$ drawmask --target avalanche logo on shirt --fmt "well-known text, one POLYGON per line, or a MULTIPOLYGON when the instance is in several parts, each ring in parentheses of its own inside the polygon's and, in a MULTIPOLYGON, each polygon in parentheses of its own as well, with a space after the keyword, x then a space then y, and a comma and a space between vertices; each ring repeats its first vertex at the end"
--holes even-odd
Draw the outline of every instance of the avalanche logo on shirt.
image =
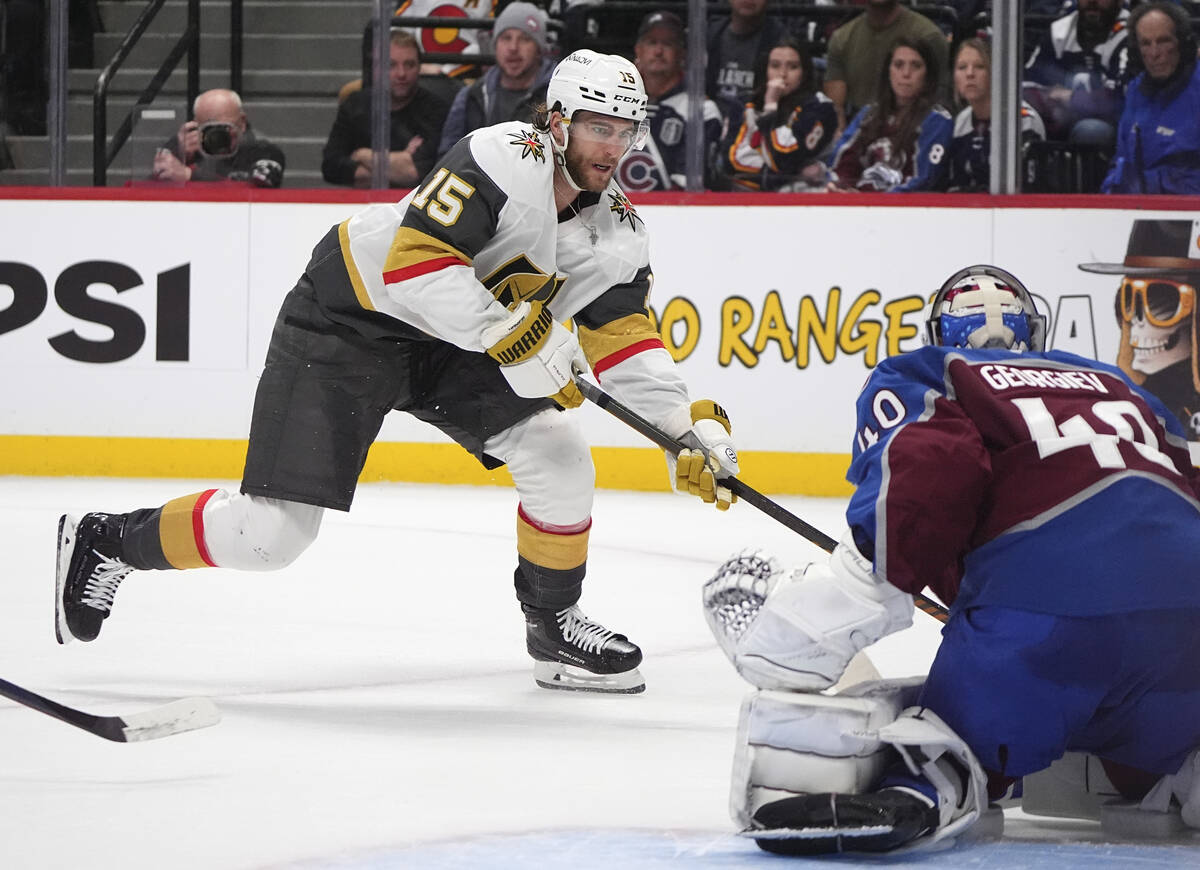
POLYGON ((545 162, 544 144, 539 135, 534 130, 522 130, 516 133, 510 133, 511 140, 510 144, 522 147, 521 159, 532 156, 536 162, 545 162))
POLYGON ((646 151, 632 151, 620 163, 617 172, 617 181, 622 189, 641 192, 669 186, 664 184, 657 170, 655 158, 646 151))
POLYGON ((618 191, 617 192, 609 191, 608 194, 610 201, 610 211, 619 216, 619 222, 629 221, 632 230, 636 232, 638 223, 642 220, 627 197, 622 193, 618 191))

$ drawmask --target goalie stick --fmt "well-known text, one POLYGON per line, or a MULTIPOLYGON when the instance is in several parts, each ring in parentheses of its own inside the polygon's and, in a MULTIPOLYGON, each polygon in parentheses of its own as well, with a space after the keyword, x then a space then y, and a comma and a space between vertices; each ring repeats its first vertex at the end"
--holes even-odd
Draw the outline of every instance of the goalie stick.
POLYGON ((181 699, 144 711, 123 716, 100 716, 84 712, 58 703, 10 682, 0 679, 0 695, 21 704, 105 739, 117 742, 134 742, 155 739, 210 726, 220 721, 220 711, 210 699, 197 697, 181 699))
MULTIPOLYGON (((735 477, 721 478, 721 483, 738 497, 789 528, 827 552, 832 553, 837 544, 836 540, 814 527, 735 477)), ((580 377, 575 377, 575 383, 585 398, 648 438, 662 448, 676 454, 687 447, 618 401, 598 386, 580 377)), ((918 593, 913 597, 917 608, 942 622, 946 622, 949 616, 948 610, 938 602, 918 593)))

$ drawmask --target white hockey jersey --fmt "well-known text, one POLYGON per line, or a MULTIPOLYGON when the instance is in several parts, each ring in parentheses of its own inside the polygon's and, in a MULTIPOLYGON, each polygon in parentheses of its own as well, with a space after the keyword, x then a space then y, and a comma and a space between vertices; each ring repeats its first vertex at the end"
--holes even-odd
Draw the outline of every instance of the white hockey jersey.
POLYGON ((648 299, 652 281, 644 221, 614 181, 600 194, 583 193, 564 213, 556 213, 553 184, 555 165, 548 137, 524 122, 509 122, 474 131, 446 154, 422 184, 398 203, 373 205, 341 224, 338 232, 354 298, 326 298, 321 301, 334 319, 352 323, 369 322, 381 315, 397 319, 425 334, 469 350, 482 351, 481 331, 506 317, 510 309, 523 300, 541 300, 561 323, 574 318, 582 345, 595 374, 622 399, 660 425, 678 419, 679 408, 689 405, 686 389, 649 316, 648 299))

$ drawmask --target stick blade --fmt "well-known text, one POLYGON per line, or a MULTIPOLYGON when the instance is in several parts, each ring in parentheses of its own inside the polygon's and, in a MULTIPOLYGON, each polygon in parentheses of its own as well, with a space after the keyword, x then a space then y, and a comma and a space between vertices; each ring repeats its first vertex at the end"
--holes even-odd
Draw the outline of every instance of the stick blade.
POLYGON ((221 714, 215 703, 207 698, 193 697, 178 700, 153 709, 120 717, 119 736, 113 738, 123 742, 137 742, 155 739, 212 726, 220 722, 221 714))

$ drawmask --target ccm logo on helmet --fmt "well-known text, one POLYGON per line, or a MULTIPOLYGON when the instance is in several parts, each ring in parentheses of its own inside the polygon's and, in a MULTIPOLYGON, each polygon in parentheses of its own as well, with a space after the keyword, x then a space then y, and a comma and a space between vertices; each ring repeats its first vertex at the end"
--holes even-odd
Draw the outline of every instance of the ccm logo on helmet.
POLYGON ((627 96, 620 94, 615 94, 613 97, 614 100, 623 102, 636 103, 640 102, 640 98, 627 96))

